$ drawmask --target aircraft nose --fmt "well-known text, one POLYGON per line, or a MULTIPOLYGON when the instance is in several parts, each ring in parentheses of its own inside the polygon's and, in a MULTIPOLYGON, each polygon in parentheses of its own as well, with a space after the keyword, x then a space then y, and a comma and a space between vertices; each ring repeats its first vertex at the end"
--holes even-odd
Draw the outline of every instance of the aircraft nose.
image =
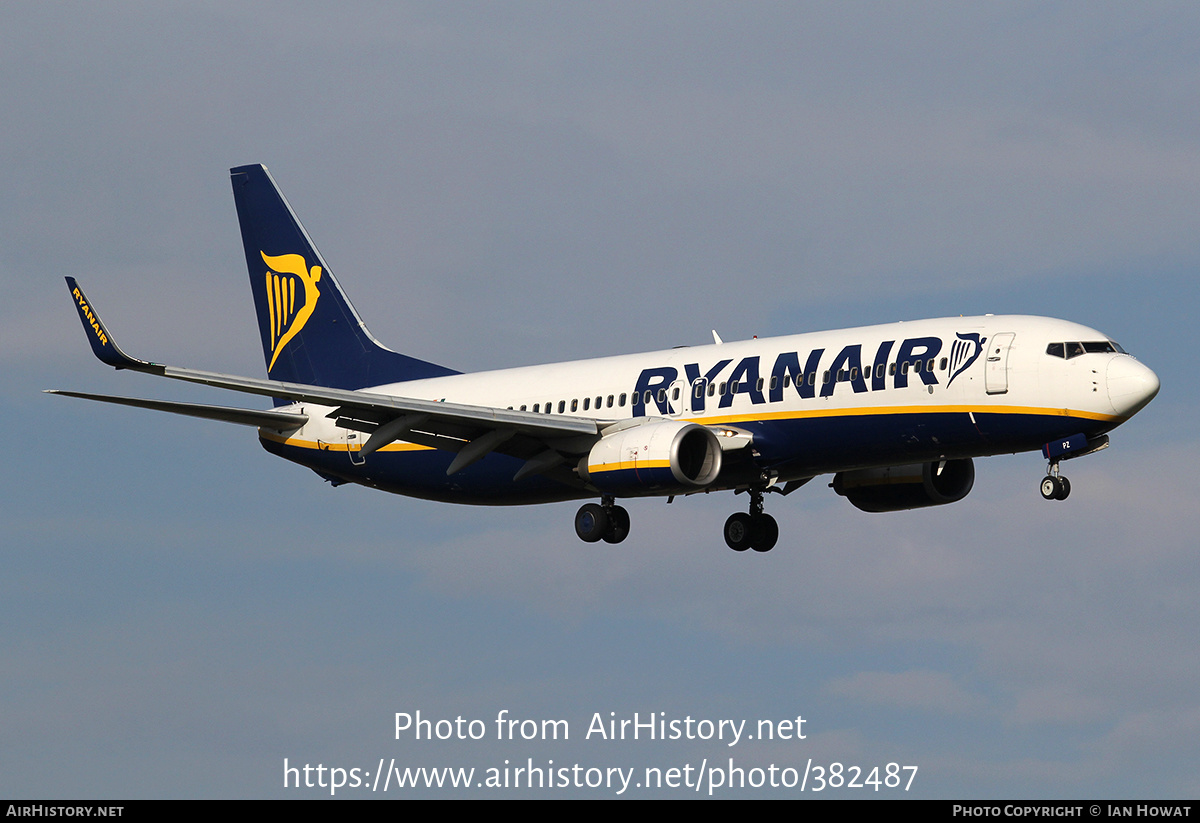
POLYGON ((1116 413, 1125 416, 1131 416, 1150 402, 1159 391, 1160 381, 1155 373, 1132 357, 1127 355, 1119 355, 1112 358, 1107 368, 1106 380, 1108 393, 1111 405, 1116 413))

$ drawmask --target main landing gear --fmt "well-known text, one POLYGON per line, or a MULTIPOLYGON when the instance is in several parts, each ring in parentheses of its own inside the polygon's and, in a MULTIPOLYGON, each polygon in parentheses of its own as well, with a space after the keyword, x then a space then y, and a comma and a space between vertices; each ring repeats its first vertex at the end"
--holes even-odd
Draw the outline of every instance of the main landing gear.
POLYGON ((750 498, 749 513, 736 513, 730 516, 725 524, 724 535, 727 545, 735 551, 741 552, 752 548, 758 552, 769 552, 776 544, 779 532, 776 520, 763 512, 763 490, 753 488, 749 490, 750 498))
POLYGON ((622 507, 614 505, 614 497, 605 495, 600 504, 590 503, 583 505, 578 511, 575 518, 575 526, 578 537, 585 542, 596 542, 600 540, 613 544, 622 542, 628 535, 630 528, 630 519, 627 511, 622 507))
POLYGON ((1057 461, 1050 463, 1047 476, 1041 482, 1040 491, 1045 500, 1065 500, 1071 492, 1071 485, 1069 479, 1060 474, 1059 465, 1057 461))

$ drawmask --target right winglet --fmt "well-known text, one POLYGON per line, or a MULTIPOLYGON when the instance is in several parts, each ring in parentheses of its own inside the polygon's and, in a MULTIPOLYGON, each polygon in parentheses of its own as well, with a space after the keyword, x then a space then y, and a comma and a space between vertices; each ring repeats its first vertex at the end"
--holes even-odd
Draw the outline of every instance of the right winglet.
POLYGON ((161 370, 162 366, 127 356, 115 343, 93 306, 84 294, 73 277, 67 276, 66 281, 75 301, 80 318, 95 356, 101 361, 118 369, 127 368, 142 371, 154 371, 161 370))

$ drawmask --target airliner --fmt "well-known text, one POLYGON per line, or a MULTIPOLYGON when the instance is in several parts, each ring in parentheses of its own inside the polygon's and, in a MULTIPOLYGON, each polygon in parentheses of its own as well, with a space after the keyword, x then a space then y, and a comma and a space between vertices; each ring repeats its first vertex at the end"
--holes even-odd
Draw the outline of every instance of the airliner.
POLYGON ((777 521, 763 510, 768 494, 786 496, 818 476, 832 475, 831 488, 860 510, 887 513, 963 500, 974 484, 974 457, 1040 450, 1048 467, 1039 489, 1046 500, 1065 500, 1072 489, 1059 463, 1107 448, 1110 432, 1150 402, 1161 386, 1158 377, 1105 334, 1073 322, 1034 316, 954 317, 728 342, 714 331, 711 345, 466 374, 388 349, 371 335, 265 166, 249 164, 230 171, 267 372, 267 380, 157 364, 128 356, 121 350, 74 278, 65 278, 94 354, 107 365, 274 399, 272 409, 239 408, 52 390, 59 394, 253 426, 266 451, 307 467, 334 486, 354 483, 399 494, 454 503, 508 505, 587 499, 575 516, 576 535, 586 542, 620 543, 630 532, 630 516, 617 499, 678 496, 729 490, 747 495, 748 508, 725 521, 724 540, 734 551, 770 552, 779 537, 777 521))

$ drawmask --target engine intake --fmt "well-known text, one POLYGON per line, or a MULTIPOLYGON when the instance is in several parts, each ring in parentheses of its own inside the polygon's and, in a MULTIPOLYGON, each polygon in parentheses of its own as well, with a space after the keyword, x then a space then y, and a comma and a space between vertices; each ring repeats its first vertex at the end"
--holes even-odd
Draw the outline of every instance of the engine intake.
POLYGON ((967 458, 953 460, 842 472, 834 476, 833 488, 838 494, 846 497, 855 507, 868 512, 891 512, 953 503, 963 499, 972 489, 975 475, 972 459, 967 458))
POLYGON ((640 424, 614 432, 602 438, 580 462, 578 470, 581 477, 603 492, 632 495, 675 491, 685 492, 702 488, 714 482, 721 471, 721 447, 716 435, 706 427, 679 421, 661 420, 640 424))

